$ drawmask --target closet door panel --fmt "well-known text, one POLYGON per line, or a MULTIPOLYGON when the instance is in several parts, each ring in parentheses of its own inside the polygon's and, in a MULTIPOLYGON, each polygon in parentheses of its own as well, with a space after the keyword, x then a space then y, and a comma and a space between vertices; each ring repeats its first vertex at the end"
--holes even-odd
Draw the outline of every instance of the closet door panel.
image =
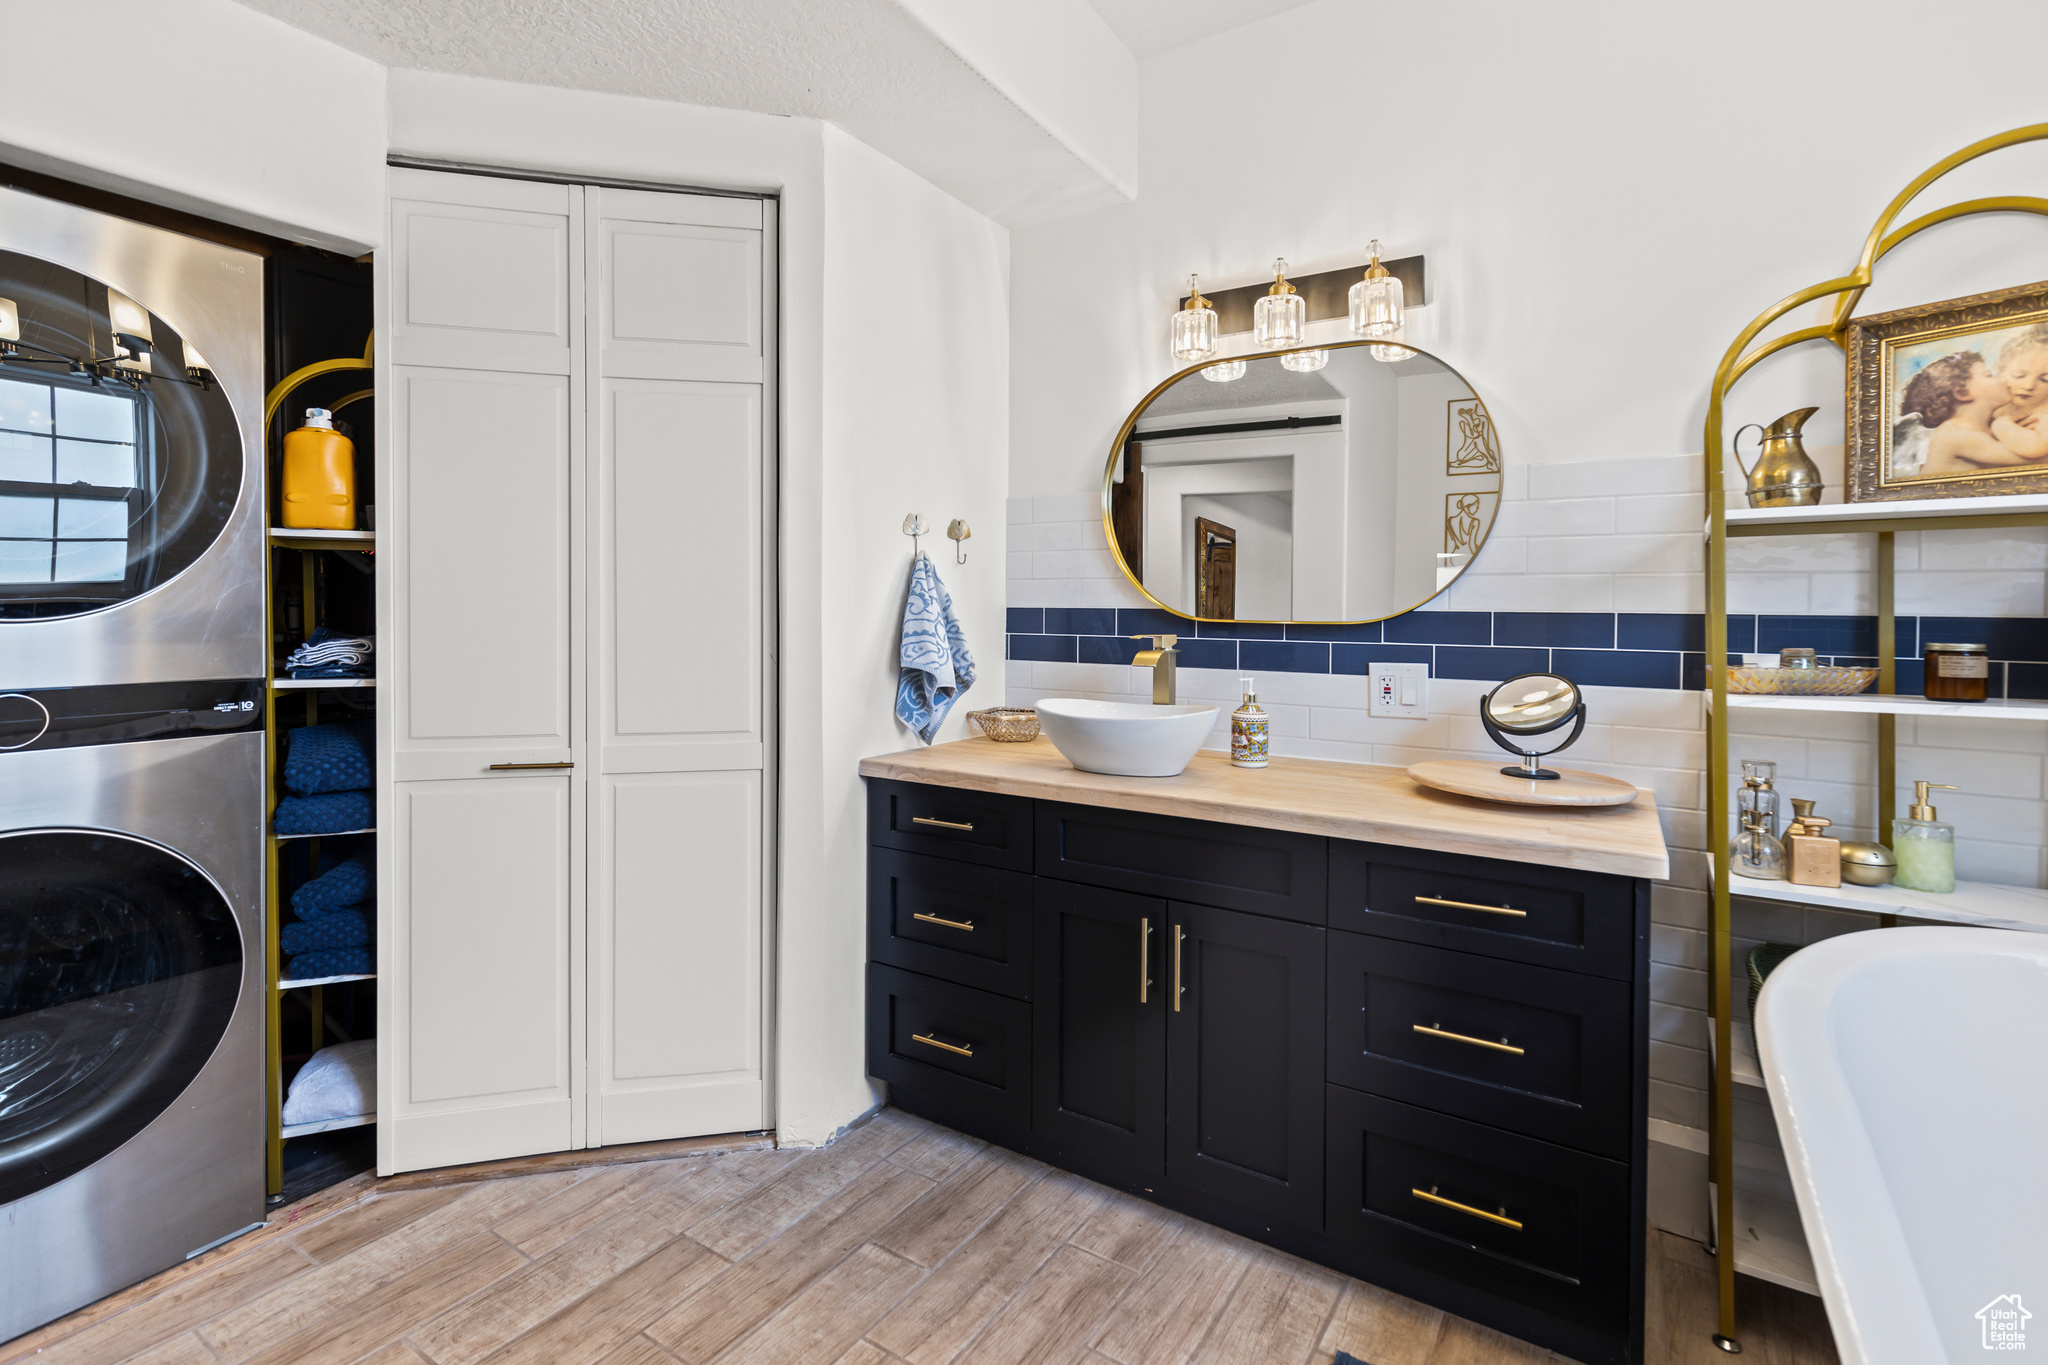
POLYGON ((764 205, 760 200, 715 198, 605 189, 592 192, 592 237, 596 266, 593 284, 598 326, 596 340, 601 374, 618 377, 704 379, 758 383, 764 378, 764 205))
POLYGON ((760 865, 762 793, 759 771, 628 775, 604 780, 600 818, 607 844, 598 851, 601 934, 594 956, 610 974, 598 1027, 601 1130, 592 1141, 608 1144, 672 1136, 680 1126, 712 1132, 758 1129, 763 1111, 764 946, 760 865))
POLYGON ((566 761, 572 744, 570 498, 572 394, 566 377, 407 369, 399 372, 396 415, 406 446, 400 515, 389 531, 399 539, 406 572, 397 604, 407 666, 388 695, 398 706, 398 777, 465 776, 498 761, 566 761))
POLYGON ((763 760, 765 639, 761 392, 758 385, 605 379, 598 399, 603 406, 602 493, 606 519, 598 538, 609 608, 604 614, 602 735, 607 771, 642 771, 680 766, 759 767, 763 760))
POLYGON ((397 1046, 382 1049, 386 1065, 396 1067, 388 1093, 393 1111, 382 1116, 394 1138, 399 1168, 414 1168, 564 1149, 571 1145, 571 922, 575 860, 570 842, 572 791, 565 776, 533 774, 514 780, 474 779, 397 785, 395 941, 385 943, 385 987, 400 1012, 397 1046))
POLYGON ((580 187, 398 169, 391 172, 392 278, 388 331, 378 339, 398 364, 570 374, 575 367, 582 284, 574 263, 581 253, 580 187))

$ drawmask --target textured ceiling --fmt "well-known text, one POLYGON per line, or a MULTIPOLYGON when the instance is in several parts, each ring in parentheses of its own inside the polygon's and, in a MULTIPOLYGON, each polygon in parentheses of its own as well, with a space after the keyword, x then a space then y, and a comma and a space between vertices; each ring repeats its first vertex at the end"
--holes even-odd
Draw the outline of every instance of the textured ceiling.
POLYGON ((1132 55, 1142 58, 1305 5, 1313 0, 1088 0, 1132 55))
POLYGON ((999 221, 1016 227, 1121 201, 1123 195, 892 0, 240 0, 254 9, 391 66, 828 120, 999 221))

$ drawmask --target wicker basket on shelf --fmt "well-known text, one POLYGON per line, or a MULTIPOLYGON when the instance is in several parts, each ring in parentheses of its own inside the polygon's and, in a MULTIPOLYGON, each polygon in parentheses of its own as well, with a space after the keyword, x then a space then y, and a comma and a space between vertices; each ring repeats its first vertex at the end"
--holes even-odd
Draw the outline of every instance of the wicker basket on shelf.
POLYGON ((1026 742, 1034 739, 1041 733, 1036 709, 1000 707, 968 712, 967 720, 978 725, 987 737, 1000 742, 1026 742))

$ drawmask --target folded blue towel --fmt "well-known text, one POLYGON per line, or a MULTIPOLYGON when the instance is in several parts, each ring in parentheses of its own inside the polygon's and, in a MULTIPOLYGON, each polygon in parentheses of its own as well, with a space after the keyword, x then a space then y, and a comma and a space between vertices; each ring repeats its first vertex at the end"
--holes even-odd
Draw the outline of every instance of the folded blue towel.
POLYGON ((335 976, 368 974, 374 972, 374 954, 371 948, 364 946, 332 949, 302 953, 291 958, 285 972, 285 980, 304 980, 335 976))
POLYGON ((918 555, 912 568, 902 626, 899 684, 894 712, 901 722, 918 733, 923 742, 931 743, 952 706, 971 686, 975 679, 975 664, 954 613, 950 597, 928 556, 918 555))
POLYGON ((279 946, 284 954, 295 955, 325 950, 361 947, 372 942, 372 925, 362 906, 329 911, 313 919, 287 923, 280 929, 279 946))
POLYGON ((287 668, 288 676, 293 679, 359 679, 374 676, 371 668, 367 663, 356 664, 338 662, 318 665, 294 665, 287 668))
POLYGON ((282 835, 306 835, 334 833, 372 828, 375 821, 374 793, 366 790, 333 792, 317 795, 288 797, 279 803, 274 822, 275 833, 282 835))
POLYGON ((293 793, 302 796, 370 788, 376 783, 372 758, 374 739, 371 724, 363 720, 301 727, 287 732, 288 752, 282 769, 286 787, 293 793))
POLYGON ((300 917, 306 918, 342 907, 353 906, 370 899, 374 891, 374 871, 366 857, 356 856, 344 860, 301 885, 290 894, 291 907, 300 917))

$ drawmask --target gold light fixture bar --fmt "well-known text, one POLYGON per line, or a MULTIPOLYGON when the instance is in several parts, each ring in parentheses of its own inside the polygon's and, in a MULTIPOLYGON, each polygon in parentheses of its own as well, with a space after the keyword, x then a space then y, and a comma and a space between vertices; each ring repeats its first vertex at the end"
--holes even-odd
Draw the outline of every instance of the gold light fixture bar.
MULTIPOLYGON (((1349 289, 1360 280, 1367 264, 1363 263, 1307 276, 1289 276, 1289 281, 1305 302, 1307 322, 1349 318, 1349 289)), ((1220 336, 1253 331, 1253 310, 1258 300, 1268 295, 1270 280, 1238 288, 1211 292, 1206 295, 1217 314, 1220 336)), ((1425 257, 1417 256, 1381 262, 1402 283, 1406 308, 1412 310, 1425 304, 1425 257)), ((1181 299, 1180 307, 1187 307, 1187 298, 1181 299)))

